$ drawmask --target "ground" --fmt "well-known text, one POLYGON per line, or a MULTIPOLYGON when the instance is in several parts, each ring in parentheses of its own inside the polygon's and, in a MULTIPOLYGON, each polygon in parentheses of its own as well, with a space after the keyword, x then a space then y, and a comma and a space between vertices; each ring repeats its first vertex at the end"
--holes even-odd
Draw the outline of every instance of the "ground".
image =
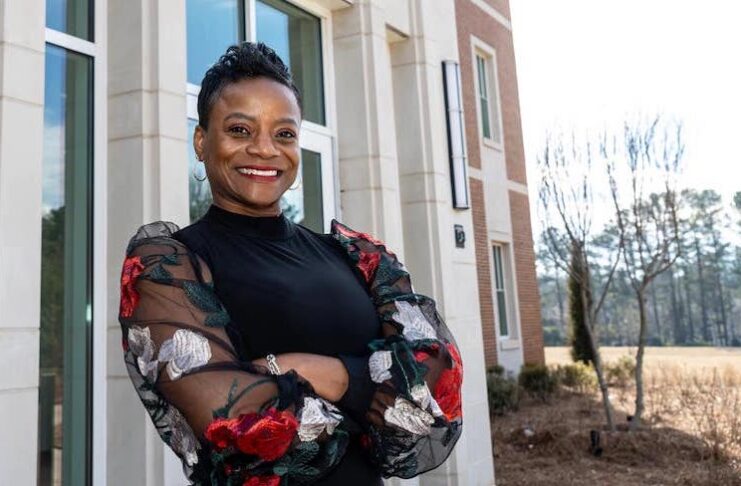
MULTIPOLYGON (((741 486, 741 349, 695 348, 648 348, 646 358, 646 427, 636 432, 627 432, 627 414, 633 412, 633 383, 613 387, 611 394, 619 431, 612 433, 603 430, 604 416, 598 394, 595 389, 581 390, 565 389, 558 392, 546 403, 529 397, 523 398, 518 411, 492 418, 492 428, 497 482, 499 486, 522 485, 590 485, 696 485, 741 486), (590 431, 599 432, 601 453, 598 458, 591 451, 590 431)), ((570 362, 567 348, 546 348, 546 362, 552 366, 570 362)), ((602 355, 605 362, 613 362, 621 356, 635 353, 633 348, 604 348, 602 355)))

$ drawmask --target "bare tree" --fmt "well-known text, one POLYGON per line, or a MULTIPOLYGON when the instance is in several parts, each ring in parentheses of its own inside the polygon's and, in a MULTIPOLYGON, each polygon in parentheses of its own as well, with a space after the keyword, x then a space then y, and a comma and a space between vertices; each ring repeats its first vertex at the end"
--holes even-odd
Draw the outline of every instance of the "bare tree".
POLYGON ((631 421, 631 429, 639 428, 644 410, 643 366, 648 327, 646 294, 652 281, 672 266, 680 254, 681 249, 678 218, 678 194, 676 180, 684 150, 681 124, 665 124, 659 116, 647 123, 625 124, 622 147, 614 138, 611 144, 606 136, 602 139, 600 150, 606 162, 610 188, 617 222, 624 248, 622 253, 624 265, 637 300, 639 312, 639 331, 635 373, 636 385, 635 411, 631 421))
POLYGON ((544 228, 543 237, 548 253, 553 263, 579 284, 580 294, 577 298, 581 301, 593 364, 601 393, 608 430, 615 431, 615 426, 607 382, 604 376, 597 338, 596 327, 599 315, 619 261, 622 245, 611 248, 607 255, 602 255, 609 263, 609 272, 601 280, 601 287, 598 291, 593 268, 590 263, 590 256, 596 253, 590 248, 594 239, 593 230, 594 208, 593 186, 596 182, 593 172, 593 150, 589 142, 579 148, 572 134, 570 147, 564 146, 562 137, 548 137, 538 161, 541 176, 539 192, 541 222, 544 228))

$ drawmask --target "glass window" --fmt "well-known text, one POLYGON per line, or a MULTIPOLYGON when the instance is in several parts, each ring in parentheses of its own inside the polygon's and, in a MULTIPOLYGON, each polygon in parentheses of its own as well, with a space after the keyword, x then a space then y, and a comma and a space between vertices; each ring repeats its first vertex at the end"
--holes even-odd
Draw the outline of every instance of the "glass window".
POLYGON ((300 181, 296 181, 293 185, 298 185, 297 189, 292 189, 285 192, 281 200, 281 207, 287 217, 295 223, 299 223, 319 233, 323 233, 323 209, 322 186, 321 154, 302 148, 301 155, 301 165, 299 173, 300 181))
POLYGON ((507 305, 507 302, 504 278, 505 274, 503 266, 502 247, 494 244, 493 249, 495 284, 495 288, 500 335, 500 337, 508 337, 509 333, 507 305))
POLYGON ((322 60, 321 25, 320 19, 282 0, 257 0, 256 5, 256 40, 264 43, 273 48, 290 70, 297 86, 302 94, 304 114, 304 119, 324 125, 325 121, 322 60))
POLYGON ((497 93, 495 80, 490 80, 490 73, 492 73, 492 68, 493 58, 476 54, 476 64, 478 91, 479 108, 481 119, 481 124, 482 136, 497 143, 501 143, 501 136, 499 118, 498 93, 497 93))
POLYGON ((489 111, 488 88, 486 70, 486 61, 483 57, 476 55, 479 93, 478 92, 479 98, 482 134, 484 138, 491 138, 490 118, 489 111))
POLYGON ((72 35, 89 41, 93 41, 93 0, 46 0, 46 27, 72 35))
POLYGON ((187 0, 186 9, 187 37, 187 82, 193 84, 200 85, 204 74, 207 70, 225 51, 228 46, 238 43, 244 38, 244 21, 243 0, 187 0))
POLYGON ((49 44, 46 52, 44 128, 41 295, 40 312, 40 363, 38 429, 38 485, 89 484, 90 472, 90 385, 91 331, 90 327, 91 303, 90 269, 91 259, 92 93, 92 59, 49 44))

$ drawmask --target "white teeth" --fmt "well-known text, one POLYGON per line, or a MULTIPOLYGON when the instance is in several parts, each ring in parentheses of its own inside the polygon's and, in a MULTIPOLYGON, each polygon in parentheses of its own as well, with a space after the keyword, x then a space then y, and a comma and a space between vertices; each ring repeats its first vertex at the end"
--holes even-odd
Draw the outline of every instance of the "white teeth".
POLYGON ((250 175, 267 176, 277 176, 278 170, 261 170, 241 167, 236 170, 242 174, 250 175))

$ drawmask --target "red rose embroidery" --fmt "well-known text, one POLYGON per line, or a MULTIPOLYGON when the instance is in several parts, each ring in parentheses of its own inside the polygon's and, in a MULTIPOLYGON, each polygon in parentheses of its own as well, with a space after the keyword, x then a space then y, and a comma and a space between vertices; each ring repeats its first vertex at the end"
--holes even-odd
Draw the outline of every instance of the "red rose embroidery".
POLYGON ((361 252, 359 261, 357 265, 364 277, 367 283, 370 283, 372 280, 377 268, 380 261, 380 253, 371 253, 361 252))
POLYGON ((242 486, 279 486, 280 482, 280 477, 275 475, 269 476, 254 476, 250 477, 244 482, 242 486))
POLYGON ((141 263, 141 257, 130 257, 125 259, 123 266, 121 280, 121 289, 120 312, 121 317, 127 318, 132 316, 135 309, 139 301, 139 294, 135 288, 136 281, 143 271, 145 266, 141 263))
POLYGON ((415 360, 418 362, 422 362, 430 358, 433 352, 436 352, 439 348, 439 344, 433 344, 428 347, 424 349, 418 350, 414 352, 415 360))
POLYGON ((298 421, 290 412, 280 411, 271 407, 266 413, 257 420, 240 425, 235 436, 235 444, 239 450, 245 453, 255 455, 266 461, 272 461, 285 454, 297 433, 298 427, 298 421))
POLYGON ((233 431, 234 425, 237 419, 216 419, 208 425, 204 433, 205 438, 218 450, 222 450, 232 445, 233 437, 233 431))
POLYGON ((438 404, 448 420, 451 421, 458 419, 462 416, 461 404, 462 366, 462 362, 459 354, 457 350, 452 344, 448 344, 447 347, 453 360, 453 365, 451 369, 446 369, 441 373, 435 386, 433 395, 438 404))
MULTIPOLYGON (((369 234, 355 231, 341 224, 337 226, 339 233, 348 238, 363 239, 377 246, 386 246, 384 242, 375 238, 369 234)), ((387 249, 386 250, 389 254, 393 255, 395 254, 387 249)))

